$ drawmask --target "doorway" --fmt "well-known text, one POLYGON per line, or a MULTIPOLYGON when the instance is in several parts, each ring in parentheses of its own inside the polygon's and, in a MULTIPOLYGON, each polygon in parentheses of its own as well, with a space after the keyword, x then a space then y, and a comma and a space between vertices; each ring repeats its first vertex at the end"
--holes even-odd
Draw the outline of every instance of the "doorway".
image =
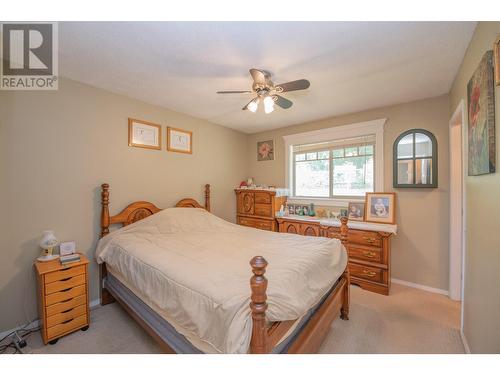
POLYGON ((449 244, 450 248, 449 255, 449 297, 453 300, 463 301, 463 279, 465 235, 464 231, 465 225, 465 218, 464 214, 465 204, 464 184, 465 168, 464 152, 465 138, 465 111, 464 102, 462 99, 450 120, 449 127, 450 165, 450 231, 449 244))

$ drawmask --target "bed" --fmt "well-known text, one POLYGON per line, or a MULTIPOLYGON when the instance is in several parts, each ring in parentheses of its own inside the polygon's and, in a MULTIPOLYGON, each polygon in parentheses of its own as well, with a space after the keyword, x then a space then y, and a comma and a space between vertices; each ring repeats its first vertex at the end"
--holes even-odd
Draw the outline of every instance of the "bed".
POLYGON ((235 225, 210 214, 210 185, 205 185, 205 202, 203 206, 193 199, 187 198, 180 200, 174 207, 162 210, 150 202, 140 201, 132 203, 114 217, 109 215, 109 184, 103 184, 101 194, 101 238, 95 256, 100 266, 100 295, 103 306, 116 300, 168 353, 316 353, 327 334, 332 321, 338 316, 347 321, 349 310, 349 276, 345 247, 347 240, 347 218, 342 219, 341 234, 342 244, 336 239, 315 238, 271 232, 235 225), (112 224, 122 225, 121 229, 109 233, 112 224))

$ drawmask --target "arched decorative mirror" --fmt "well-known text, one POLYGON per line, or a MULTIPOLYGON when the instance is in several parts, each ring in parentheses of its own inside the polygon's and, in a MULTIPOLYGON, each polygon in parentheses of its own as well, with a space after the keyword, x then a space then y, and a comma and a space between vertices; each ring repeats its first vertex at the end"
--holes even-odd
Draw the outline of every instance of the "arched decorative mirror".
POLYGON ((438 186, 437 150, 437 143, 436 139, 432 133, 423 129, 411 129, 399 135, 394 144, 393 149, 393 188, 434 188, 438 186))

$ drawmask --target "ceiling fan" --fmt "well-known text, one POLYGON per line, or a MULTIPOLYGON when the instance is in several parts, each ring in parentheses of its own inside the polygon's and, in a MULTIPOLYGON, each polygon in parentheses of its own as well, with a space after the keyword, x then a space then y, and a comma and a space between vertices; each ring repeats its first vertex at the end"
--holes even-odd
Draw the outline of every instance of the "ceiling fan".
POLYGON ((248 110, 252 112, 256 112, 259 104, 262 101, 264 105, 264 110, 266 114, 271 113, 274 109, 274 104, 275 104, 284 109, 290 108, 293 104, 293 102, 278 94, 291 91, 303 90, 309 88, 310 83, 307 79, 302 79, 276 85, 271 80, 271 74, 264 70, 252 68, 249 71, 253 79, 252 90, 232 91, 217 91, 218 94, 252 93, 254 93, 258 95, 242 108, 242 110, 248 110))

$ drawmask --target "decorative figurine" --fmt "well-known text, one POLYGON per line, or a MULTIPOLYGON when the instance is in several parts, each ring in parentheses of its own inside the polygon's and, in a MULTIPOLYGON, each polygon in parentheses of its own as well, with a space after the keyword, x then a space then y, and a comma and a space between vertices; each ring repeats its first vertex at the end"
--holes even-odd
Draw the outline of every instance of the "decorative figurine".
POLYGON ((317 214, 315 214, 314 203, 310 203, 309 210, 309 216, 313 217, 317 214))

